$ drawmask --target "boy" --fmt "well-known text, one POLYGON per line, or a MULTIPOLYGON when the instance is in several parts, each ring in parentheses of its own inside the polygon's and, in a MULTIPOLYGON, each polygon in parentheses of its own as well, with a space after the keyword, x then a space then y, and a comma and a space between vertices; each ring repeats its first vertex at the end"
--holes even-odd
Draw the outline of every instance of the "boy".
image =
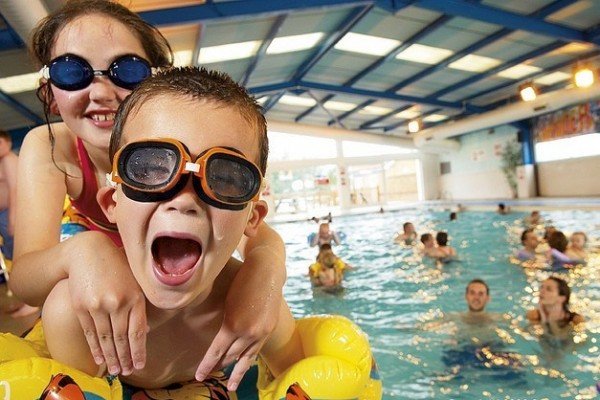
POLYGON ((340 285, 343 279, 343 275, 346 270, 351 269, 351 267, 334 254, 331 245, 327 244, 323 244, 320 248, 319 254, 317 257, 317 262, 313 263, 309 268, 309 275, 312 285, 314 286, 335 287, 340 285))
MULTIPOLYGON (((193 68, 166 70, 142 83, 120 107, 111 139, 110 153, 113 169, 110 179, 116 185, 100 189, 97 198, 107 218, 118 226, 124 245, 124 251, 135 278, 146 298, 147 327, 146 362, 144 369, 125 368, 120 377, 123 382, 135 387, 158 388, 194 379, 198 357, 204 354, 220 327, 223 316, 225 296, 240 265, 231 255, 242 235, 253 236, 267 212, 266 202, 258 199, 268 151, 265 120, 254 100, 226 75, 193 68)), ((47 344, 52 358, 92 375, 104 375, 104 365, 96 365, 71 305, 67 281, 62 281, 55 287, 45 303, 42 321, 47 344)), ((260 350, 261 357, 275 377, 304 356, 294 320, 286 303, 281 301, 278 324, 260 350)), ((229 384, 228 389, 233 391, 237 386, 229 384)))

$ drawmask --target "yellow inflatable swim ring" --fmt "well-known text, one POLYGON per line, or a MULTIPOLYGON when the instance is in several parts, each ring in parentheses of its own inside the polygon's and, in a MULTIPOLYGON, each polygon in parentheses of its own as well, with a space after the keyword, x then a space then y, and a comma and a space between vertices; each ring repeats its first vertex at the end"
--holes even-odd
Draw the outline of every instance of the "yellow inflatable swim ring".
MULTIPOLYGON (((372 400, 381 399, 381 384, 366 336, 358 327, 344 317, 332 316, 309 317, 296 322, 304 349, 306 358, 293 365, 276 379, 272 378, 263 364, 259 360, 259 377, 257 385, 260 400, 291 399, 351 399, 372 400)), ((178 400, 237 399, 235 393, 228 393, 225 388, 227 378, 223 375, 218 375, 205 382, 191 382, 159 390, 140 390, 121 384, 117 377, 93 377, 51 359, 45 344, 41 324, 37 324, 24 339, 10 334, 0 334, 0 400, 143 400, 166 399, 178 400)))

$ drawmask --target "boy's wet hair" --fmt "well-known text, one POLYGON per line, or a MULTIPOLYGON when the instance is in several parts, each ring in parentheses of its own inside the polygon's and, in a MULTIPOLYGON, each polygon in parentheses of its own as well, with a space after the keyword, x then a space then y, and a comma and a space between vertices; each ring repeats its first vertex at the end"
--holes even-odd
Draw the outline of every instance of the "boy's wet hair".
POLYGON ((256 163, 263 174, 265 174, 268 154, 268 143, 266 121, 262 112, 262 108, 248 92, 234 81, 227 74, 196 67, 166 68, 139 84, 120 106, 117 113, 110 143, 109 153, 111 162, 121 144, 123 128, 127 120, 132 113, 136 113, 145 102, 163 96, 172 96, 211 101, 223 106, 230 106, 236 109, 250 126, 254 128, 257 134, 259 149, 259 158, 256 163))
POLYGON ((433 238, 432 234, 430 233, 424 233, 426 234, 422 234, 420 238, 420 241, 424 244, 428 241, 433 238))
MULTIPOLYGON (((33 30, 30 43, 30 54, 38 68, 49 64, 52 59, 52 53, 58 35, 66 25, 81 17, 89 15, 102 15, 113 19, 121 23, 137 37, 148 58, 149 63, 154 67, 165 67, 173 64, 173 52, 168 42, 158 29, 142 19, 139 15, 133 12, 126 7, 112 0, 69 0, 64 5, 41 20, 33 30)), ((52 148, 52 156, 54 156, 54 144, 55 140, 50 123, 50 106, 54 98, 48 82, 43 82, 36 91, 37 98, 43 103, 43 109, 52 148)))
POLYGON ((332 250, 332 248, 331 244, 327 243, 323 243, 325 244, 320 245, 319 250, 320 252, 326 250, 332 250))

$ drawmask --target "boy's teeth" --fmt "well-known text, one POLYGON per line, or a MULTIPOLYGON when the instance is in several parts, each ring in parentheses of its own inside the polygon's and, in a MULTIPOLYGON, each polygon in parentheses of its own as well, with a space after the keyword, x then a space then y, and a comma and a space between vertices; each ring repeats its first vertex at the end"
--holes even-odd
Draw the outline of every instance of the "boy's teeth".
POLYGON ((91 116, 94 121, 110 121, 114 120, 115 114, 94 114, 91 116))

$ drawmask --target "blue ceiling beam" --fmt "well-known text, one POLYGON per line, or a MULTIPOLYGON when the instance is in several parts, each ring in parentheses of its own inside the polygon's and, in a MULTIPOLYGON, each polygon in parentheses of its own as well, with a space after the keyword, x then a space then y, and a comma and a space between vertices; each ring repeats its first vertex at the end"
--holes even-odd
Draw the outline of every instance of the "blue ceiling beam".
POLYGON ((269 95, 271 94, 294 89, 297 86, 291 82, 281 82, 283 83, 270 84, 248 88, 247 87, 247 91, 254 96, 258 96, 269 95))
POLYGON ((4 29, 0 30, 0 51, 8 50, 19 49, 24 47, 24 43, 22 41, 15 32, 8 28, 9 29, 4 29))
MULTIPOLYGON (((461 0, 418 0, 408 2, 415 7, 424 8, 447 14, 485 22, 505 27, 510 29, 526 31, 567 41, 574 41, 583 42, 587 41, 585 33, 581 31, 561 25, 547 22, 541 19, 506 11, 482 4, 461 0)), ((403 2, 407 0, 399 0, 403 2)))
POLYGON ((266 55, 266 52, 271 43, 276 36, 281 27, 287 18, 288 14, 282 14, 277 17, 276 20, 271 27, 267 35, 261 44, 256 54, 251 61, 243 76, 240 81, 241 86, 246 86, 259 61, 266 55))
POLYGON ((496 74, 501 71, 514 66, 528 60, 542 55, 552 51, 560 47, 564 46, 564 42, 560 41, 556 41, 541 47, 535 50, 515 58, 509 61, 489 70, 472 76, 447 87, 432 94, 427 97, 433 99, 441 97, 446 94, 464 87, 496 74))
POLYGON ((16 111, 23 116, 33 122, 37 125, 42 125, 45 121, 31 110, 17 100, 12 97, 5 92, 0 89, 0 100, 16 111))
MULTIPOLYGON (((385 56, 381 57, 376 61, 372 63, 367 67, 342 84, 345 86, 352 86, 362 78, 386 62, 394 59, 395 56, 417 41, 421 39, 441 26, 450 19, 450 17, 442 16, 421 30, 416 33, 394 49, 385 56)), ((297 122, 309 114, 317 108, 312 106, 311 109, 307 110, 295 118, 296 123, 297 122)), ((329 100, 335 96, 331 95, 323 100, 325 101, 329 100)), ((344 118, 352 114, 354 111, 350 110, 344 118)))
POLYGON ((312 9, 323 9, 346 8, 371 5, 376 2, 372 0, 247 0, 238 0, 236 1, 212 2, 199 5, 187 6, 140 12, 139 15, 148 22, 156 26, 185 24, 218 20, 244 19, 250 16, 257 16, 266 17, 312 9))
POLYGON ((376 99, 398 101, 424 104, 438 107, 442 107, 456 109, 462 109, 464 108, 462 103, 457 103, 428 98, 420 98, 413 96, 397 94, 389 92, 381 92, 339 85, 335 85, 308 81, 300 81, 296 84, 305 90, 312 89, 339 94, 346 94, 363 97, 367 97, 371 99, 376 99))
POLYGON ((276 104, 285 93, 287 91, 283 90, 278 93, 273 95, 267 100, 263 106, 263 112, 266 113, 276 104))
POLYGON ((380 116, 371 120, 367 121, 360 125, 359 129, 367 129, 380 122, 395 115, 412 107, 414 105, 412 104, 408 104, 410 105, 405 105, 398 108, 386 114, 380 116))
POLYGON ((330 33, 328 38, 319 46, 303 64, 299 67, 294 75, 293 80, 298 80, 303 79, 313 66, 347 34, 364 16, 370 12, 374 5, 367 5, 369 6, 360 7, 355 9, 338 25, 334 31, 330 33))
MULTIPOLYGON (((428 68, 400 82, 389 89, 392 91, 398 91, 409 85, 418 81, 433 73, 444 69, 453 62, 469 54, 473 53, 492 43, 505 37, 514 31, 508 28, 504 28, 465 48, 439 63, 428 68)), ((532 17, 544 18, 561 9, 579 0, 557 0, 528 15, 532 17)))
MULTIPOLYGON (((600 56, 600 50, 594 50, 574 59, 556 64, 542 71, 523 77, 519 82, 533 79, 536 77, 560 70, 574 64, 578 61, 582 61, 600 56)), ((504 83, 469 96, 461 101, 470 101, 476 98, 498 91, 503 90, 511 86, 515 86, 516 82, 504 83)), ((544 87, 544 92, 552 91, 564 86, 566 81, 561 81, 555 85, 548 87, 544 87)), ((487 106, 493 109, 506 104, 507 103, 507 99, 503 99, 503 100, 493 103, 487 106)), ((517 99, 520 95, 516 94, 512 97, 508 101, 517 99)))
POLYGON ((334 120, 332 120, 328 121, 328 125, 332 125, 333 123, 341 121, 346 118, 350 115, 361 110, 362 109, 376 102, 376 100, 370 99, 366 101, 357 105, 353 108, 343 113, 334 120))
MULTIPOLYGON (((386 132, 393 130, 402 125, 406 124, 407 119, 402 120, 402 121, 383 127, 383 131, 386 132)), ((422 118, 432 114, 434 114, 441 110, 438 108, 436 109, 430 110, 420 115, 418 118, 422 118)), ((429 126, 425 127, 424 123, 420 130, 426 129, 429 126)))

